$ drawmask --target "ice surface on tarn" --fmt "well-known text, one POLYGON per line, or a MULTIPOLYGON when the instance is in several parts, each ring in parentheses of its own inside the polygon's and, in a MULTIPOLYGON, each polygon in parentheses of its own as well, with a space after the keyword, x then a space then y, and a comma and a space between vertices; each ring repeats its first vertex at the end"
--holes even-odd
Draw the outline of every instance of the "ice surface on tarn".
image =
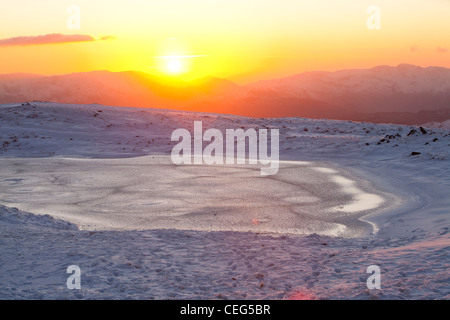
POLYGON ((167 156, 148 156, 127 159, 65 159, 61 158, 27 159, 1 159, 0 203, 38 214, 48 214, 77 224, 83 229, 124 230, 172 229, 214 231, 250 231, 273 234, 309 234, 314 233, 333 236, 355 237, 372 232, 372 225, 361 222, 355 214, 369 209, 373 212, 378 206, 364 206, 366 197, 379 196, 356 187, 356 181, 345 178, 353 187, 335 183, 337 170, 323 167, 319 171, 313 162, 281 162, 279 174, 262 178, 257 165, 188 165, 174 166, 167 156))

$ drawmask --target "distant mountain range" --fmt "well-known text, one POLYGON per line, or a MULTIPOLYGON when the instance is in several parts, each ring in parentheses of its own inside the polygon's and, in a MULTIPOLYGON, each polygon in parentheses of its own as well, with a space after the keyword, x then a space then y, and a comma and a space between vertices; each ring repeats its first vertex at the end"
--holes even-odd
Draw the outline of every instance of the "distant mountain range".
POLYGON ((44 76, 28 74, 16 74, 0 75, 0 103, 11 103, 37 100, 67 103, 89 104, 94 103, 119 106, 164 108, 232 114, 255 117, 301 117, 408 124, 417 124, 450 119, 450 69, 439 67, 421 67, 403 64, 395 67, 383 66, 366 69, 343 70, 334 72, 308 72, 280 79, 267 80, 241 86, 227 80, 209 77, 188 82, 168 80, 141 72, 119 72, 97 71, 56 76, 44 76))

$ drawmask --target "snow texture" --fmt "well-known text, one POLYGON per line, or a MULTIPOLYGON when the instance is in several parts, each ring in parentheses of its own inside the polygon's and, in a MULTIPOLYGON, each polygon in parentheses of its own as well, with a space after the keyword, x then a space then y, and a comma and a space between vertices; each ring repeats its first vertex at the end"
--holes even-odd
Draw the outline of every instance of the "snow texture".
POLYGON ((448 128, 419 127, 296 118, 266 119, 152 109, 120 108, 97 105, 70 105, 38 102, 29 104, 0 105, 0 299, 450 299, 449 258, 449 153, 450 137, 448 128), (202 120, 204 129, 251 128, 276 128, 280 130, 280 155, 282 163, 279 175, 269 178, 257 177, 251 166, 175 166, 170 164, 168 156, 175 143, 170 141, 171 132, 177 128, 193 129, 193 122, 202 120), (81 290, 68 290, 66 268, 77 264, 81 270, 81 290), (370 275, 365 272, 371 264, 381 268, 381 289, 367 289, 366 281, 370 275))

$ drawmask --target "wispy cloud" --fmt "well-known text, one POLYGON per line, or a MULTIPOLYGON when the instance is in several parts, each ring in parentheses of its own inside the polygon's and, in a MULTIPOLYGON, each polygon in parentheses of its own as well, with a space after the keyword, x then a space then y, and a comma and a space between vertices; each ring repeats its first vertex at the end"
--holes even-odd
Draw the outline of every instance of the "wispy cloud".
POLYGON ((114 40, 117 38, 114 36, 104 36, 99 39, 101 40, 114 40))
POLYGON ((206 57, 209 55, 167 55, 165 56, 158 56, 153 58, 158 59, 173 59, 178 58, 176 59, 187 58, 197 58, 206 57))
MULTIPOLYGON (((54 34, 41 35, 37 36, 26 36, 14 37, 6 39, 0 39, 0 46, 28 46, 33 45, 56 44, 68 43, 79 42, 83 42, 96 41, 95 38, 89 35, 67 35, 54 33, 54 34)), ((101 40, 109 40, 115 38, 111 36, 101 37, 101 40)))
POLYGON ((438 47, 436 50, 436 52, 443 53, 445 53, 449 51, 449 49, 442 47, 438 47))

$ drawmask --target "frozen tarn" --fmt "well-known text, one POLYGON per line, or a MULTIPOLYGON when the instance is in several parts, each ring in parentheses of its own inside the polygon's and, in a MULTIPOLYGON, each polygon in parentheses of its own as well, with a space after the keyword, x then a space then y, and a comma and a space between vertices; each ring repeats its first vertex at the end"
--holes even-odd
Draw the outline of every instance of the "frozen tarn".
POLYGON ((117 159, 77 159, 55 158, 33 159, 0 159, 0 203, 38 214, 48 214, 71 222, 86 230, 135 230, 168 229, 211 231, 250 231, 269 234, 291 234, 302 235, 315 233, 323 235, 347 237, 360 237, 378 231, 374 223, 364 223, 360 218, 366 215, 386 210, 395 203, 392 195, 383 194, 364 183, 365 190, 359 187, 364 181, 354 181, 348 171, 338 173, 338 169, 318 170, 316 162, 281 161, 279 174, 262 178, 259 173, 259 165, 173 165, 168 156, 146 156, 137 158, 117 159), (375 199, 369 203, 366 199, 375 199))

